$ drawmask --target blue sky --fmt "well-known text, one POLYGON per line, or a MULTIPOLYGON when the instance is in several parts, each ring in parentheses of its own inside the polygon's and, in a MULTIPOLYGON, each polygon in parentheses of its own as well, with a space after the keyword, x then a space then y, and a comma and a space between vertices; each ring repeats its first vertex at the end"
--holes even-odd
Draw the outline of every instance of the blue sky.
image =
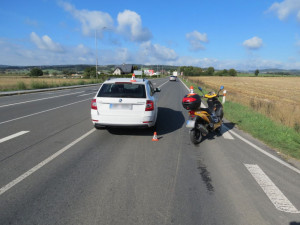
POLYGON ((98 55, 98 65, 130 63, 137 64, 158 64, 184 66, 214 67, 218 69, 227 69, 234 68, 240 70, 272 68, 291 69, 300 69, 300 0, 191 0, 181 1, 177 0, 169 1, 158 0, 146 1, 128 0, 124 1, 80 0, 34 0, 18 1, 2 1, 0 9, 0 65, 53 65, 76 64, 96 64, 96 55, 98 55), (96 48, 95 33, 97 33, 97 51, 96 48))

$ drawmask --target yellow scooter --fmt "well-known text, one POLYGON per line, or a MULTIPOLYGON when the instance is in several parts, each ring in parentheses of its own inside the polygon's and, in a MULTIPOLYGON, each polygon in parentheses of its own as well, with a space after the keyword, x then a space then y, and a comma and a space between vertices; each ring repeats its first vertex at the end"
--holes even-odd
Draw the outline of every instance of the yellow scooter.
POLYGON ((185 96, 182 101, 183 107, 189 111, 189 119, 187 123, 186 127, 190 128, 190 138, 192 142, 196 145, 202 141, 202 137, 207 135, 210 132, 214 132, 221 133, 221 127, 223 123, 222 118, 223 120, 223 107, 221 103, 218 99, 220 91, 224 89, 224 86, 221 86, 217 94, 214 92, 209 92, 208 94, 204 94, 202 88, 198 86, 198 88, 203 94, 203 96, 193 93, 191 93, 185 96), (206 108, 201 107, 201 98, 206 98, 208 107, 206 108))

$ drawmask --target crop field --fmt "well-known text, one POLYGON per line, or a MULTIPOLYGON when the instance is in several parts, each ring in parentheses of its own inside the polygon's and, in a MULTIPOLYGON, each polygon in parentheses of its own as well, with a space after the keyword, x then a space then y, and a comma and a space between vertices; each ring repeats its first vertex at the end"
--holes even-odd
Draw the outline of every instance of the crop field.
POLYGON ((231 101, 239 103, 243 105, 248 106, 261 113, 266 115, 273 120, 280 123, 293 128, 299 132, 300 132, 300 77, 188 77, 189 81, 196 83, 200 86, 216 91, 222 84, 227 91, 226 98, 231 101))
POLYGON ((11 77, 0 77, 0 91, 17 90, 35 89, 46 88, 64 86, 77 85, 84 84, 93 83, 94 81, 90 79, 74 79, 52 78, 31 78, 11 77))

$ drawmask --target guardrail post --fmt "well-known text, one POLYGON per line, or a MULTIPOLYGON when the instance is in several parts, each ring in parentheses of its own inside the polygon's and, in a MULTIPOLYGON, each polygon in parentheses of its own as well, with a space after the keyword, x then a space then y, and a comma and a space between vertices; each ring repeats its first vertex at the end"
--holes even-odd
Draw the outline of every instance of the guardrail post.
POLYGON ((225 103, 226 93, 228 91, 224 90, 223 93, 222 104, 224 104, 225 103))

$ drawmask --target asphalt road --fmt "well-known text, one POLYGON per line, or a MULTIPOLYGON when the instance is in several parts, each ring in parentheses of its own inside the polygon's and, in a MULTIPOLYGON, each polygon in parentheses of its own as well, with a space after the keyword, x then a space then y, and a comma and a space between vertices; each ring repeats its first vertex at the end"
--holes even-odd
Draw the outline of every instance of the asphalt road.
POLYGON ((234 128, 233 124, 226 121, 221 137, 211 133, 198 147, 191 144, 185 122, 187 118, 187 111, 181 106, 181 99, 189 91, 180 81, 171 82, 166 79, 158 79, 154 81, 156 87, 160 87, 157 131, 159 142, 152 142, 152 130, 122 129, 94 130, 90 117, 90 102, 98 87, 93 87, 4 97, 0 97, 0 224, 145 224, 232 224, 280 224, 295 225, 300 224, 300 170, 286 163, 277 157, 275 152, 250 136, 234 128))

